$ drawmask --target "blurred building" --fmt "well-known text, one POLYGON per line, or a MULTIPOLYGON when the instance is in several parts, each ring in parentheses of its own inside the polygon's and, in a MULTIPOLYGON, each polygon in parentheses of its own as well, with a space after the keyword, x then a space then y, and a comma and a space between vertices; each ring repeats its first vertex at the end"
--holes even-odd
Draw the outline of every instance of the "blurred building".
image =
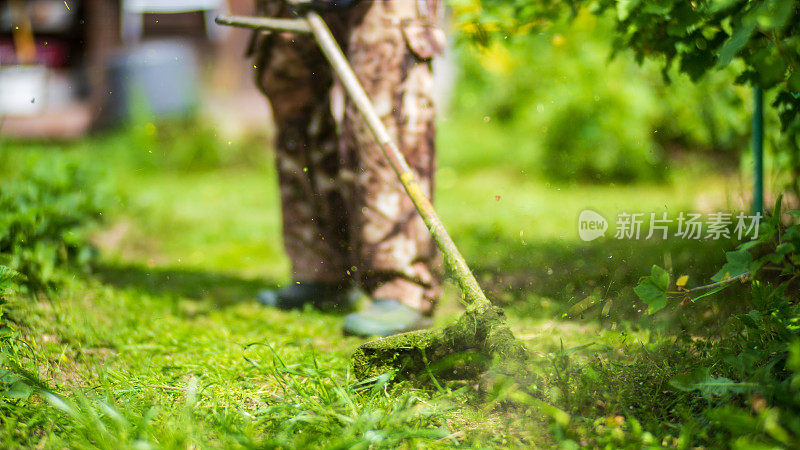
POLYGON ((252 13, 252 0, 0 0, 0 133, 21 137, 46 138, 66 138, 82 136, 93 128, 120 123, 139 107, 159 116, 190 114, 201 101, 202 84, 209 80, 220 87, 235 89, 246 85, 244 52, 245 34, 215 26, 212 20, 217 14, 228 11, 244 14, 252 13), (210 75, 206 69, 213 66, 221 68, 210 75))

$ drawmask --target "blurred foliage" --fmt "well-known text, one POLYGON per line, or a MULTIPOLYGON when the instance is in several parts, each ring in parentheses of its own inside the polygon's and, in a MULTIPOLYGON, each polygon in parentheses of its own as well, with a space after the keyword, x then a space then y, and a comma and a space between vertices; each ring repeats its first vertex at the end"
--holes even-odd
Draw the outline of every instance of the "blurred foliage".
POLYGON ((660 60, 666 73, 673 65, 696 80, 708 71, 728 66, 734 58, 742 59, 746 65, 739 69, 739 81, 760 86, 766 90, 776 88, 787 93, 778 97, 774 105, 784 111, 784 125, 788 126, 795 118, 800 100, 789 93, 800 91, 800 57, 798 53, 800 17, 796 2, 789 0, 710 0, 695 2, 686 2, 678 0, 660 0, 656 2, 644 2, 640 0, 578 0, 559 2, 532 0, 501 1, 497 0, 462 0, 455 3, 461 22, 461 29, 469 36, 482 43, 514 35, 538 32, 565 16, 577 16, 583 8, 599 15, 608 11, 614 12, 616 30, 614 42, 617 50, 632 49, 640 62, 647 58, 660 60))
POLYGON ((693 81, 702 82, 706 74, 730 67, 737 83, 758 86, 764 89, 780 121, 783 134, 775 142, 776 158, 784 180, 795 193, 799 192, 800 156, 800 119, 800 11, 796 2, 789 0, 711 0, 692 2, 677 0, 660 0, 654 3, 637 0, 571 0, 554 2, 539 0, 456 0, 454 6, 459 27, 465 38, 486 47, 546 32, 566 18, 579 18, 586 10, 614 21, 614 32, 605 37, 613 41, 616 54, 632 51, 638 62, 654 61, 667 79, 676 71, 688 75, 693 81))
POLYGON ((115 158, 123 158, 127 164, 145 170, 202 171, 214 170, 223 167, 248 166, 266 166, 269 155, 267 142, 269 136, 262 134, 249 134, 232 139, 226 138, 219 133, 214 123, 198 113, 185 117, 169 118, 160 118, 154 115, 143 99, 138 99, 133 104, 128 122, 108 135, 104 143, 115 158))
POLYGON ((68 266, 86 267, 96 258, 96 252, 90 244, 86 232, 88 226, 100 222, 107 198, 98 185, 98 172, 85 164, 80 164, 67 158, 50 157, 42 160, 31 159, 18 174, 7 179, 0 187, 0 263, 24 275, 23 287, 35 289, 46 289, 73 275, 62 269, 68 266))
POLYGON ((488 41, 485 46, 461 46, 462 69, 459 91, 453 105, 456 111, 479 111, 513 129, 515 135, 528 135, 531 139, 516 144, 536 156, 519 159, 553 180, 594 182, 662 179, 669 170, 669 152, 689 148, 717 155, 721 153, 736 154, 747 145, 748 120, 745 108, 746 90, 733 86, 731 71, 725 71, 708 76, 695 85, 676 72, 674 83, 665 83, 657 66, 651 62, 639 68, 630 53, 610 60, 612 24, 608 18, 594 16, 584 11, 578 14, 574 20, 553 22, 547 29, 532 35, 520 35, 508 39, 488 41))
POLYGON ((248 165, 265 166, 269 152, 262 136, 251 136, 235 141, 223 139, 209 122, 199 117, 179 120, 158 121, 148 116, 142 116, 125 126, 123 135, 113 136, 108 143, 117 153, 119 157, 126 158, 131 165, 148 170, 197 171, 204 171, 227 167, 248 165))

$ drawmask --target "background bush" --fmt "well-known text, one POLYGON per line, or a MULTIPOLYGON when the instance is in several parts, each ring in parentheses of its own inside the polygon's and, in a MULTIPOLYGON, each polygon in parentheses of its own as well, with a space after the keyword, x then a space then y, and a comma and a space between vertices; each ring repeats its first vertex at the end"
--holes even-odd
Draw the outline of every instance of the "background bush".
POLYGON ((471 42, 459 47, 461 69, 453 105, 454 114, 478 114, 509 129, 509 135, 529 137, 523 142, 508 142, 501 151, 515 167, 519 164, 554 181, 585 182, 628 182, 662 178, 668 173, 671 160, 668 153, 691 150, 721 156, 735 168, 740 153, 748 150, 749 142, 750 94, 748 89, 735 85, 732 71, 710 73, 696 83, 673 70, 667 79, 656 64, 647 62, 640 66, 630 52, 619 52, 612 59, 613 47, 609 36, 613 33, 610 17, 596 16, 583 11, 572 21, 559 20, 539 33, 508 36, 476 46, 471 42))
POLYGON ((197 171, 205 171, 228 167, 267 167, 271 162, 272 154, 268 151, 270 136, 267 123, 264 132, 251 132, 232 138, 227 138, 217 130, 217 126, 198 112, 182 117, 165 118, 154 115, 146 103, 145 99, 139 98, 134 103, 129 121, 118 129, 108 133, 104 140, 110 154, 127 164, 144 170, 197 171))

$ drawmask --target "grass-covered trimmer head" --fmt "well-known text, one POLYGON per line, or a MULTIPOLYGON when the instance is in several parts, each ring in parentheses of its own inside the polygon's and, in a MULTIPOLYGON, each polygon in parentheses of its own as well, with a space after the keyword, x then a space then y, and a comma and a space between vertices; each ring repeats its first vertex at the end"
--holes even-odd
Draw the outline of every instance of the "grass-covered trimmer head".
POLYGON ((527 354, 523 345, 516 340, 504 321, 502 310, 495 307, 477 310, 469 306, 456 322, 442 329, 421 330, 373 340, 359 347, 353 355, 354 374, 360 379, 368 379, 391 371, 405 378, 427 380, 431 378, 448 379, 468 379, 476 377, 493 365, 503 374, 515 377, 524 369, 527 354))
POLYGON ((443 329, 418 331, 380 339, 362 345, 353 356, 355 373, 361 380, 393 370, 411 377, 418 375, 461 378, 482 372, 494 361, 501 361, 505 373, 520 367, 526 356, 524 346, 516 340, 505 322, 503 312, 487 299, 424 192, 414 174, 375 111, 368 97, 327 26, 318 14, 309 9, 303 19, 285 19, 250 17, 218 17, 216 23, 261 30, 312 34, 362 116, 429 230, 437 246, 443 254, 445 264, 451 275, 460 284, 467 308, 457 322, 443 329))

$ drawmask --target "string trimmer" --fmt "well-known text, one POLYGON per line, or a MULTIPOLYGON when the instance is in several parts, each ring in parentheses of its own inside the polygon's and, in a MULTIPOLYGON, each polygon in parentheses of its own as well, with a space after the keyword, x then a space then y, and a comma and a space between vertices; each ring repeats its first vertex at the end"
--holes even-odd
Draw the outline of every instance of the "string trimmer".
POLYGON ((473 374, 486 368, 489 361, 496 360, 503 363, 504 372, 515 371, 525 359, 526 349, 515 338, 505 322, 503 312, 488 300, 438 216, 431 202, 424 193, 416 177, 380 119, 367 95, 324 20, 315 11, 307 11, 298 19, 228 16, 216 18, 217 24, 260 30, 312 34, 343 86, 368 126, 430 232, 444 259, 445 266, 460 286, 466 310, 456 322, 443 329, 421 330, 378 339, 362 345, 353 355, 355 375, 363 380, 395 369, 408 376, 435 374, 440 377, 464 376, 466 371, 473 374))

